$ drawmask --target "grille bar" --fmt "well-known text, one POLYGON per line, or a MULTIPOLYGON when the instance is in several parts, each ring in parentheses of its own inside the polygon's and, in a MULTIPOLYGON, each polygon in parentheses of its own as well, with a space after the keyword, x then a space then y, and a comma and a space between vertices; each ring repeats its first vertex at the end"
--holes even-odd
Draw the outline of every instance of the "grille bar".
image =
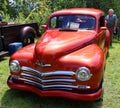
POLYGON ((70 82, 71 83, 77 81, 73 79, 56 79, 44 80, 36 76, 30 75, 31 74, 21 73, 21 75, 28 79, 32 79, 30 78, 37 80, 41 83, 55 82, 70 82))
POLYGON ((61 76, 63 75, 68 76, 72 76, 76 74, 72 71, 55 71, 43 73, 39 71, 28 67, 22 66, 21 70, 26 71, 27 71, 37 74, 42 77, 49 76, 55 76, 60 75, 58 76, 62 75, 61 76))

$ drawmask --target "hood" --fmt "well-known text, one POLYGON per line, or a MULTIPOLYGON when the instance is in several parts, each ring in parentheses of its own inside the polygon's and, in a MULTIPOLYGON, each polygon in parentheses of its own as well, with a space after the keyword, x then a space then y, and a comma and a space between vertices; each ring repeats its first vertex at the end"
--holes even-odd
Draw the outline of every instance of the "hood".
POLYGON ((44 61, 46 63, 51 63, 58 58, 64 55, 68 54, 77 50, 91 43, 93 39, 94 37, 95 39, 96 33, 97 32, 89 30, 75 31, 67 31, 51 30, 47 30, 38 41, 36 44, 35 51, 35 53, 37 60, 42 61, 44 61))

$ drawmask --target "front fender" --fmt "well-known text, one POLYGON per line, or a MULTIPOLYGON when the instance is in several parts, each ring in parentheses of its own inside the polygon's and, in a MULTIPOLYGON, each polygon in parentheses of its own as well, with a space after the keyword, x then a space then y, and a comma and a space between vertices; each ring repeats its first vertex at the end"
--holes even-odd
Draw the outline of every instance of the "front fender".
POLYGON ((35 43, 33 44, 31 44, 22 48, 17 51, 10 57, 10 61, 15 60, 19 61, 20 65, 31 66, 32 68, 33 64, 34 54, 35 43))
POLYGON ((70 64, 70 68, 72 66, 73 68, 77 68, 81 66, 85 66, 91 68, 98 69, 103 65, 104 61, 104 53, 102 49, 97 45, 95 44, 91 44, 93 45, 90 45, 74 52, 64 56, 58 60, 61 62, 66 64, 63 65, 68 64, 70 64))
POLYGON ((92 88, 95 89, 99 88, 100 84, 101 81, 104 73, 105 61, 104 53, 100 47, 96 44, 91 44, 93 45, 90 45, 79 50, 64 56, 63 57, 59 59, 59 61, 65 69, 74 71, 74 72, 78 71, 76 70, 81 67, 85 67, 89 68, 92 74, 92 75, 91 79, 86 82, 82 82, 78 81, 78 83, 86 84, 86 83, 90 85, 91 85, 92 88))

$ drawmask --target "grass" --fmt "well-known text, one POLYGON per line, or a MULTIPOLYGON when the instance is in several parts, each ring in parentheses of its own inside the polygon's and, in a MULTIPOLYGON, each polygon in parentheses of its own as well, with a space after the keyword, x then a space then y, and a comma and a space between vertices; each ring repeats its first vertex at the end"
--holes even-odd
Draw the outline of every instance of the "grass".
POLYGON ((9 70, 8 65, 9 57, 5 56, 5 57, 0 58, 0 108, 120 108, 120 82, 120 49, 120 42, 115 39, 114 39, 112 48, 110 48, 110 55, 106 63, 105 81, 104 88, 104 93, 103 102, 82 102, 70 100, 65 99, 61 98, 42 98, 33 93, 25 92, 9 89, 9 88, 6 83, 7 79, 9 75, 9 70))

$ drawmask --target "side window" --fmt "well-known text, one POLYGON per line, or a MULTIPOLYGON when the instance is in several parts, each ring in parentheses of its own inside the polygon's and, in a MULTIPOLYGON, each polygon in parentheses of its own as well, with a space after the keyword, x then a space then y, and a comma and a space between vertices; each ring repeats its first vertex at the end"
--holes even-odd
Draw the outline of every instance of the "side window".
POLYGON ((99 27, 101 27, 105 26, 105 17, 103 16, 101 16, 99 20, 99 27))
POLYGON ((54 18, 51 18, 50 24, 50 28, 56 28, 57 17, 52 17, 54 18))

